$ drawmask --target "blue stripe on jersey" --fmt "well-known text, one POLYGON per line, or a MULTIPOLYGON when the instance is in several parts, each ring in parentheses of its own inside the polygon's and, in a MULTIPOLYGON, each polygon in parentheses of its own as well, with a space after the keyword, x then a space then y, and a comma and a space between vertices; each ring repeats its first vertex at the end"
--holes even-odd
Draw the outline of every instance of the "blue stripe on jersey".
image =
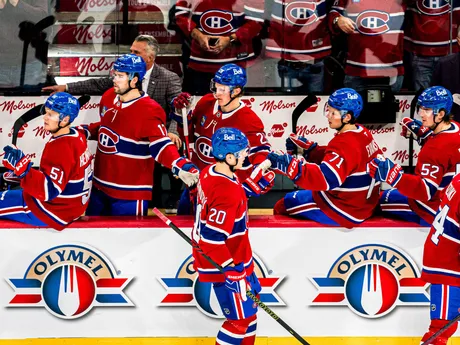
POLYGON ((353 218, 345 212, 338 208, 338 207, 328 200, 326 194, 322 191, 318 193, 321 198, 326 204, 330 209, 340 216, 353 223, 358 224, 362 223, 364 220, 357 219, 353 218))
POLYGON ((122 137, 116 145, 117 151, 121 153, 137 156, 142 157, 150 156, 149 148, 149 144, 147 143, 136 143, 124 140, 122 137))
POLYGON ((370 186, 370 184, 372 179, 369 174, 364 174, 362 175, 352 175, 346 178, 344 182, 340 187, 341 188, 346 188, 353 189, 366 187, 370 186))
POLYGON ((249 155, 260 152, 264 151, 269 152, 271 148, 269 145, 261 145, 259 146, 251 147, 249 151, 249 155))
POLYGON ((451 183, 452 179, 454 175, 454 173, 446 173, 443 177, 440 184, 439 189, 443 189, 444 188, 451 183))
POLYGON ((204 223, 200 221, 200 234, 203 239, 215 242, 221 242, 223 243, 228 238, 228 234, 225 234, 223 229, 222 232, 217 231, 209 227, 204 223))
POLYGON ((172 145, 172 142, 169 137, 165 137, 160 139, 159 139, 151 143, 149 148, 151 156, 156 160, 158 160, 161 153, 167 145, 172 145))
POLYGON ((437 191, 437 186, 431 181, 427 179, 423 179, 425 183, 428 187, 429 191, 429 195, 428 196, 430 200, 436 193, 437 191))
POLYGON ((48 198, 44 201, 50 201, 57 197, 60 193, 59 189, 57 189, 53 182, 51 178, 45 175, 47 190, 48 198))
POLYGON ((39 200, 33 197, 32 198, 32 199, 40 210, 47 216, 53 220, 55 222, 62 225, 63 226, 65 226, 70 223, 68 223, 59 218, 51 212, 46 209, 40 202, 39 200))
MULTIPOLYGON (((272 16, 275 16, 279 18, 285 18, 283 14, 285 11, 285 7, 290 4, 284 4, 284 5, 280 3, 275 1, 272 8, 272 16)), ((315 14, 319 17, 326 15, 327 11, 326 3, 327 2, 323 1, 319 3, 311 3, 316 5, 315 14)), ((310 11, 306 11, 304 19, 308 19, 308 17, 312 16, 313 13, 310 11)), ((291 12, 296 9, 291 6, 291 12)))
POLYGON ((244 216, 239 220, 235 220, 231 235, 239 234, 240 233, 244 233, 246 230, 246 217, 244 216))
POLYGON ((258 22, 264 22, 264 11, 256 8, 245 5, 244 8, 245 16, 246 14, 246 19, 254 20, 258 22))
POLYGON ((451 219, 448 217, 445 218, 443 229, 444 227, 443 235, 446 235, 460 241, 460 234, 458 224, 453 223, 451 219))
MULTIPOLYGON (((78 181, 69 181, 66 186, 64 190, 61 194, 61 196, 78 196, 83 194, 87 192, 87 188, 85 191, 84 187, 84 183, 85 185, 84 179, 82 179, 78 181)), ((91 174, 88 178, 88 182, 91 182, 93 178, 93 174, 91 172, 91 174)))
MULTIPOLYGON (((340 186, 340 181, 336 175, 336 174, 327 164, 323 163, 320 164, 320 169, 324 176, 328 184, 330 190, 340 186)), ((308 169, 308 165, 306 168, 308 169)))

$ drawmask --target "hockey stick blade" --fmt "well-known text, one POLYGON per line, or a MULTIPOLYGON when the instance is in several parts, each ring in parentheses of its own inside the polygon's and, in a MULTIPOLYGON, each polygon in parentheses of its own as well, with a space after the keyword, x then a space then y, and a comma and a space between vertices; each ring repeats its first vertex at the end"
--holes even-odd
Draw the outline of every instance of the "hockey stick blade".
POLYGON ((455 323, 459 321, 460 321, 460 314, 455 317, 455 318, 451 320, 443 327, 426 340, 420 345, 429 345, 437 338, 455 323))
MULTIPOLYGON (((30 109, 15 121, 13 126, 12 143, 16 147, 19 132, 23 125, 42 115, 41 110, 44 104, 40 104, 30 109)), ((90 101, 91 97, 88 95, 82 95, 78 100, 80 108, 90 101)))
MULTIPOLYGON (((192 240, 179 228, 168 218, 160 212, 157 208, 153 208, 153 212, 166 224, 170 227, 180 236, 188 243, 193 247, 199 250, 201 255, 210 263, 215 267, 223 274, 223 268, 208 256, 202 252, 200 250, 197 244, 192 242, 192 240)), ((246 293, 248 297, 252 300, 262 309, 270 316, 276 321, 292 335, 302 344, 307 345, 311 345, 305 340, 296 332, 288 325, 276 314, 267 306, 262 302, 248 289, 246 293)))
POLYGON ((313 105, 317 103, 317 99, 315 95, 313 94, 308 94, 297 106, 293 111, 292 114, 292 133, 297 133, 297 128, 296 130, 298 120, 303 113, 305 111, 313 105))
MULTIPOLYGON (((425 89, 421 88, 415 93, 414 97, 411 102, 410 107, 410 119, 414 119, 416 108, 418 98, 424 90, 425 89)), ((413 161, 414 143, 414 139, 412 135, 409 138, 409 148, 408 146, 409 153, 408 162, 409 166, 409 170, 412 174, 413 170, 413 161)))

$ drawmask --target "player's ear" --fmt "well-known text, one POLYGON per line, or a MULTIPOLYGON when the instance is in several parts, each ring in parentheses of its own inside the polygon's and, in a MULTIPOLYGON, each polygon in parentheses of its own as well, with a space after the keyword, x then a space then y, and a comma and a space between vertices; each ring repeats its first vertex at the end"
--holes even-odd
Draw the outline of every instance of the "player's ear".
POLYGON ((137 75, 133 77, 130 82, 130 86, 133 88, 135 88, 137 83, 139 79, 139 78, 137 75))
POLYGON ((232 92, 234 97, 236 97, 241 94, 241 88, 237 87, 238 88, 234 88, 232 92))
POLYGON ((71 116, 65 116, 61 122, 61 127, 65 127, 65 126, 69 125, 70 117, 71 116))

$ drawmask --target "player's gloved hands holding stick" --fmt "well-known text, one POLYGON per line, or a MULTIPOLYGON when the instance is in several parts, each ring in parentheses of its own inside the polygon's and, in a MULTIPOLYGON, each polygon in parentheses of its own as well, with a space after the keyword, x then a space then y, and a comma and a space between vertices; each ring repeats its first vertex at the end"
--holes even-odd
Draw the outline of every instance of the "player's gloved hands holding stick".
POLYGON ((172 165, 172 172, 175 177, 179 178, 189 187, 193 186, 197 184, 199 179, 199 171, 197 167, 188 159, 183 157, 180 157, 174 161, 172 165))
POLYGON ((432 131, 430 128, 423 126, 421 121, 407 117, 404 117, 400 122, 402 129, 400 135, 406 138, 408 138, 412 135, 416 140, 419 145, 422 146, 428 137, 432 136, 432 131))
POLYGON ((191 118, 192 114, 192 110, 188 108, 190 108, 193 102, 193 96, 185 92, 183 92, 178 95, 171 101, 171 105, 173 110, 170 114, 170 119, 175 120, 181 128, 184 122, 182 116, 182 112, 184 108, 186 110, 188 123, 190 123, 191 118))
POLYGON ((255 168, 251 174, 242 184, 243 187, 247 196, 248 197, 255 196, 257 197, 266 193, 274 186, 275 174, 273 171, 267 171, 271 165, 271 162, 267 159, 255 168))
POLYGON ((386 182, 394 188, 400 180, 402 176, 403 172, 402 167, 398 164, 396 164, 389 159, 382 156, 374 159, 368 163, 368 169, 370 176, 379 182, 386 182))
POLYGON ((317 143, 313 141, 309 140, 305 137, 299 136, 295 133, 291 133, 289 137, 286 140, 286 149, 287 153, 291 155, 295 154, 295 152, 297 152, 301 153, 304 158, 308 160, 308 155, 312 149, 313 150, 317 145, 317 143))
POLYGON ((236 264, 238 265, 224 267, 223 269, 225 276, 225 284, 226 288, 236 293, 238 293, 243 301, 247 300, 246 292, 248 283, 246 279, 246 272, 243 263, 236 264))
POLYGON ((271 165, 272 169, 276 171, 289 177, 294 182, 298 180, 302 174, 302 161, 286 153, 280 152, 270 152, 267 158, 271 161, 271 165))
POLYGON ((13 171, 14 175, 20 178, 22 178, 28 173, 30 169, 33 164, 29 158, 19 149, 15 147, 11 146, 4 146, 4 156, 2 160, 2 165, 9 170, 13 171))

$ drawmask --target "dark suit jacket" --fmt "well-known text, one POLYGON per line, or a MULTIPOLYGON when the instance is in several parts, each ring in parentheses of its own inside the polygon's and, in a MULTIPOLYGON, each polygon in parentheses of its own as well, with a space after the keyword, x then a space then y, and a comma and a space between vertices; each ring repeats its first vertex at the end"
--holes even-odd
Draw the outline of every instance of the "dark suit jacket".
MULTIPOLYGON (((181 84, 181 80, 177 74, 162 67, 155 63, 150 78, 147 93, 150 97, 160 104, 167 114, 169 113, 169 106, 172 99, 180 93, 182 89, 181 84)), ((103 77, 105 78, 92 79, 67 84, 68 92, 75 95, 88 94, 102 94, 113 86, 112 80, 108 77, 103 77)))
MULTIPOLYGON (((460 93, 460 53, 455 53, 441 58, 438 62, 435 68, 432 78, 431 86, 442 86, 448 89, 453 94, 460 93)), ((454 103, 452 109, 452 114, 454 114, 455 120, 458 121, 460 120, 460 106, 454 103)))

